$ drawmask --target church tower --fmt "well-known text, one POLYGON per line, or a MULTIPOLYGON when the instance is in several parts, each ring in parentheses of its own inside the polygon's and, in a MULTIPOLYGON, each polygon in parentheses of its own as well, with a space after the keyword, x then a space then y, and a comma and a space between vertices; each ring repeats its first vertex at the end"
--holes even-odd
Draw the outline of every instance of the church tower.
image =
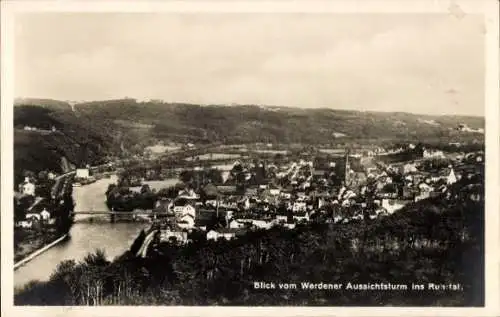
POLYGON ((349 184, 350 178, 349 180, 350 169, 349 154, 349 150, 346 150, 345 157, 344 173, 344 177, 343 181, 345 187, 346 186, 349 184))

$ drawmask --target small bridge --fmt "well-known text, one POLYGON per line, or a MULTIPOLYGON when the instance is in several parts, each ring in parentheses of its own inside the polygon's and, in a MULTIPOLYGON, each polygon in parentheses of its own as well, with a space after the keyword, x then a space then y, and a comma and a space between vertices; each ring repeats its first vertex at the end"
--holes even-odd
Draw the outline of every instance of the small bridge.
MULTIPOLYGON (((158 216, 160 217, 165 216, 171 215, 164 212, 142 211, 134 211, 130 212, 126 211, 77 211, 70 214, 73 216, 83 215, 90 216, 108 216, 110 222, 113 222, 132 218, 133 219, 138 217, 142 218, 146 217, 150 217, 154 219, 158 216)), ((81 218, 74 221, 80 221, 85 220, 85 218, 81 218)))

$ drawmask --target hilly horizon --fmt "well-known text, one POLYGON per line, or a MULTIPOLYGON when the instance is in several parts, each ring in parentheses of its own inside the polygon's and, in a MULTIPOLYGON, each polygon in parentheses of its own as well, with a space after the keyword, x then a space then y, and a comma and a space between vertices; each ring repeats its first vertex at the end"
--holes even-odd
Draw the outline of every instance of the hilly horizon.
POLYGON ((78 101, 72 100, 61 100, 49 98, 23 97, 16 97, 14 100, 14 106, 28 105, 45 106, 69 108, 73 106, 94 104, 103 102, 107 103, 109 102, 125 100, 134 101, 139 104, 159 103, 167 105, 182 105, 208 107, 246 107, 250 106, 276 110, 276 111, 283 110, 292 111, 296 110, 301 111, 329 110, 350 112, 357 113, 394 114, 408 114, 427 117, 443 117, 472 118, 484 118, 484 115, 460 114, 430 114, 422 113, 400 110, 396 111, 366 110, 360 110, 344 108, 336 108, 323 106, 313 107, 301 107, 281 105, 265 104, 242 104, 236 103, 220 104, 216 103, 200 104, 186 102, 172 101, 167 101, 156 99, 146 99, 142 100, 128 97, 98 100, 82 100, 78 101))

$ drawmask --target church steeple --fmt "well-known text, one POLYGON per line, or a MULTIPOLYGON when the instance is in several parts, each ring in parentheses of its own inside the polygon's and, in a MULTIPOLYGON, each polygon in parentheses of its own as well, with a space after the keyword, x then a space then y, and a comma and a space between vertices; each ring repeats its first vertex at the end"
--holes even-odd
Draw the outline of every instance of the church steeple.
POLYGON ((349 173, 350 169, 349 154, 349 149, 346 149, 345 156, 344 174, 344 181, 343 179, 344 185, 347 185, 349 182, 349 173))

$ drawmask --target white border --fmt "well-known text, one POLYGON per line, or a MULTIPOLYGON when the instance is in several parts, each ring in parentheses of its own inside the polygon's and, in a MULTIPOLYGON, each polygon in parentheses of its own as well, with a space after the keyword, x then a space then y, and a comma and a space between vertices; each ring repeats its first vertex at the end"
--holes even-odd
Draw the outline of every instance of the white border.
POLYGON ((117 1, 18 1, 1 1, 1 79, 1 162, 2 188, 1 192, 2 210, 1 214, 2 220, 2 312, 7 315, 46 316, 62 315, 83 316, 162 316, 167 315, 192 316, 219 316, 223 315, 244 316, 268 316, 285 315, 308 316, 392 316, 397 315, 420 316, 495 316, 500 315, 499 304, 499 235, 498 231, 499 215, 500 172, 498 163, 499 147, 499 94, 498 90, 499 76, 499 9, 497 0, 451 1, 426 0, 388 1, 369 0, 337 1, 227 1, 172 1, 168 2, 154 1, 129 2, 117 1), (360 308, 334 307, 330 308, 302 307, 249 307, 232 308, 228 307, 91 307, 13 307, 13 238, 12 209, 13 167, 12 147, 13 141, 13 56, 13 19, 17 12, 155 12, 190 13, 199 12, 254 12, 363 13, 448 13, 451 4, 457 5, 464 13, 481 13, 485 14, 486 38, 485 66, 486 168, 486 304, 485 308, 374 308, 370 307, 360 308))

